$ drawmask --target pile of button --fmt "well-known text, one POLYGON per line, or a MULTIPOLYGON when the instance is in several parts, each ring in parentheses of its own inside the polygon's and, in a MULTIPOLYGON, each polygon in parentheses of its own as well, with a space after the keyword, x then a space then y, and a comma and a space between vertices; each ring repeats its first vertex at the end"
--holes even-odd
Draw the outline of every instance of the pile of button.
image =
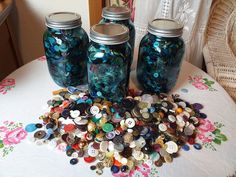
POLYGON ((137 165, 144 163, 153 164, 160 166, 164 163, 171 163, 175 157, 177 157, 180 149, 189 150, 188 144, 194 145, 197 150, 201 149, 201 145, 195 142, 197 128, 199 125, 199 119, 206 118, 206 115, 200 111, 203 107, 200 103, 191 104, 179 98, 179 95, 168 95, 164 94, 156 95, 144 94, 131 90, 129 95, 118 103, 99 98, 93 98, 86 92, 73 87, 59 90, 53 92, 53 98, 47 102, 49 111, 40 117, 43 123, 29 124, 24 128, 29 132, 34 132, 33 140, 38 144, 48 144, 52 147, 56 147, 64 143, 67 156, 71 157, 70 164, 74 165, 78 163, 79 158, 83 158, 85 162, 89 163, 96 162, 90 166, 90 170, 95 170, 98 175, 102 175, 104 167, 109 167, 113 173, 123 172, 128 173, 137 165))

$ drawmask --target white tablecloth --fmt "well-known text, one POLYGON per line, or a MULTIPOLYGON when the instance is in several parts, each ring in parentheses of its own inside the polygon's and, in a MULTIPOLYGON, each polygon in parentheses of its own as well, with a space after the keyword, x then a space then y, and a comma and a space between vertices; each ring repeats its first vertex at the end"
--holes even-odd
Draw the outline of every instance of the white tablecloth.
MULTIPOLYGON (((20 68, 11 74, 0 83, 0 177, 79 177, 95 177, 96 173, 89 168, 90 164, 86 164, 81 158, 78 164, 74 166, 69 164, 69 159, 64 152, 61 151, 59 146, 55 149, 51 149, 46 145, 39 146, 30 141, 33 134, 24 132, 24 126, 30 123, 42 122, 37 118, 44 113, 47 101, 51 98, 53 90, 60 89, 52 80, 49 75, 45 58, 41 57, 20 68), (14 134, 18 134, 15 138, 14 134)), ((173 163, 166 163, 161 167, 156 167, 155 165, 145 164, 133 170, 130 176, 141 177, 157 176, 164 177, 223 177, 236 175, 236 108, 235 104, 223 88, 204 72, 188 63, 184 61, 178 82, 173 92, 180 94, 180 97, 191 103, 200 103, 204 105, 202 112, 207 114, 208 118, 204 120, 199 128, 198 138, 198 142, 203 145, 202 150, 197 150, 190 146, 190 151, 181 150, 179 157, 174 159, 173 163)), ((110 170, 106 168, 102 176, 112 176, 110 170)), ((131 77, 131 85, 135 83, 134 77, 131 77)), ((121 176, 120 174, 115 176, 121 176)))

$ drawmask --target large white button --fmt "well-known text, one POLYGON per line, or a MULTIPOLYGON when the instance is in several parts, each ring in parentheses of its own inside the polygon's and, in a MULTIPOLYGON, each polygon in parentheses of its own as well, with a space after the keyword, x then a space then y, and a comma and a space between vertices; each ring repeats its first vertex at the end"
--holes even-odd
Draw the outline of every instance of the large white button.
POLYGON ((126 124, 128 128, 133 128, 135 125, 135 120, 133 118, 129 118, 125 120, 125 124, 126 124))
POLYGON ((161 123, 161 125, 160 123, 158 127, 159 129, 159 130, 163 132, 167 130, 167 126, 163 123, 161 123))
POLYGON ((99 107, 97 106, 93 106, 90 108, 90 112, 94 115, 98 114, 100 111, 99 107))
POLYGON ((167 146, 166 151, 170 154, 176 153, 178 150, 178 146, 175 142, 171 141, 169 141, 165 143, 167 146))
POLYGON ((75 118, 79 117, 80 113, 80 111, 78 110, 73 110, 75 111, 71 110, 70 112, 70 116, 73 118, 75 118))
POLYGON ((100 144, 100 149, 102 152, 106 152, 108 148, 109 144, 109 142, 107 141, 102 141, 100 144))
POLYGON ((88 155, 92 157, 96 157, 99 153, 99 151, 98 150, 91 147, 88 149, 88 155))

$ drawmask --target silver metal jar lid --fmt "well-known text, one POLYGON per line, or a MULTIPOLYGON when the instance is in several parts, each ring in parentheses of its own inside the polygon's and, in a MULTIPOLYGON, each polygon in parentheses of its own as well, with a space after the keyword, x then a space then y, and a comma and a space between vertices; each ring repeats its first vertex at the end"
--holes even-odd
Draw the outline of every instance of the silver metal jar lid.
POLYGON ((70 29, 78 27, 80 27, 82 23, 81 20, 81 16, 79 14, 71 12, 55 12, 57 13, 52 13, 47 16, 46 19, 46 26, 50 28, 65 29, 70 29))
POLYGON ((106 23, 102 24, 97 24, 91 27, 90 32, 90 39, 95 42, 107 45, 114 45, 123 43, 128 41, 129 39, 129 29, 123 25, 111 23, 106 23))
POLYGON ((109 6, 111 7, 104 7, 102 11, 102 17, 113 20, 126 20, 130 18, 131 14, 131 10, 129 8, 125 7, 115 7, 109 6))
POLYGON ((148 28, 148 32, 154 35, 164 37, 178 37, 182 35, 183 31, 183 25, 180 23, 174 20, 170 19, 156 19, 150 22, 149 21, 148 28))

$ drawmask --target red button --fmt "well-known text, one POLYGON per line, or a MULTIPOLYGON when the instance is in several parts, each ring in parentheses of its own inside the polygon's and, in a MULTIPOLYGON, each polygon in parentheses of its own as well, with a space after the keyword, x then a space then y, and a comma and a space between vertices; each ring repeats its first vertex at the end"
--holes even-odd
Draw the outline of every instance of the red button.
POLYGON ((71 147, 76 150, 80 150, 79 144, 75 144, 71 147))
POLYGON ((84 161, 88 163, 91 163, 95 161, 97 159, 95 157, 87 156, 89 157, 84 157, 84 161))
POLYGON ((54 110, 52 111, 59 113, 61 113, 64 109, 61 107, 56 107, 52 109, 54 110))
POLYGON ((195 139, 191 137, 191 138, 188 139, 188 143, 191 145, 195 144, 195 139))
POLYGON ((75 125, 73 124, 68 124, 64 126, 64 128, 65 132, 71 132, 75 129, 75 125))

